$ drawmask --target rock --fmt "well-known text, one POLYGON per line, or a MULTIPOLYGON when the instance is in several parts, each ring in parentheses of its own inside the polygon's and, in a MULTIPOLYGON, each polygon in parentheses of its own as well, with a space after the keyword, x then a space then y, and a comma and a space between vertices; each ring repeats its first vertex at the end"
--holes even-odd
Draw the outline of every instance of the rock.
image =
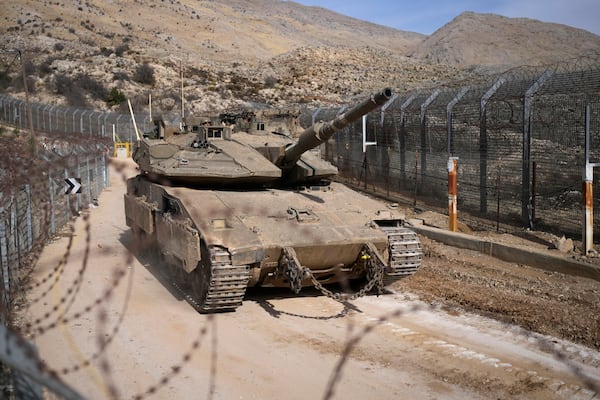
POLYGON ((571 238, 567 239, 564 235, 560 238, 556 237, 551 239, 551 242, 555 249, 556 249, 563 253, 568 253, 573 251, 574 247, 574 244, 571 238))

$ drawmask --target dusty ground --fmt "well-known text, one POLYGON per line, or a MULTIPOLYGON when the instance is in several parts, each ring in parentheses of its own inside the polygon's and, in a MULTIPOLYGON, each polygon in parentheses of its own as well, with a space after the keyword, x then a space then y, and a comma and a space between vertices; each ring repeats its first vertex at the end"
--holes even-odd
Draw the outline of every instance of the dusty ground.
POLYGON ((236 312, 210 316, 198 314, 173 284, 158 261, 142 250, 132 257, 133 241, 124 221, 122 199, 124 180, 113 170, 110 187, 100 196, 100 206, 75 222, 74 232, 46 246, 33 277, 41 284, 29 291, 30 306, 22 312, 25 332, 36 343, 48 368, 89 399, 124 398, 304 399, 308 398, 547 399, 594 399, 600 392, 600 363, 599 340, 600 283, 503 262, 477 253, 456 249, 422 238, 425 256, 419 273, 393 285, 391 293, 340 304, 309 289, 294 297, 286 290, 256 289, 248 291, 245 302, 236 312))
MULTIPOLYGON (((442 304, 448 309, 470 311, 508 323, 515 324, 529 330, 562 338, 600 350, 600 282, 585 278, 544 271, 526 266, 508 263, 477 252, 450 247, 422 237, 422 242, 425 254, 422 271, 414 276, 398 283, 395 289, 415 293, 425 302, 442 304)), ((526 240, 512 237, 512 241, 522 245, 526 240)))

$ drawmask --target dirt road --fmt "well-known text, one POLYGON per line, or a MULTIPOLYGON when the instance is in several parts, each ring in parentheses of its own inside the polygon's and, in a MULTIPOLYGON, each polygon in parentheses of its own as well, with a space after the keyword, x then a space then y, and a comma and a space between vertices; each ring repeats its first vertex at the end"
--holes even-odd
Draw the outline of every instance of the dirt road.
MULTIPOLYGON (((112 170, 111 185, 99 198, 99 206, 75 221, 74 230, 46 247, 33 276, 40 284, 29 291, 30 307, 23 313, 28 329, 48 367, 87 398, 220 399, 311 399, 315 398, 374 399, 410 398, 431 399, 591 399, 600 397, 600 353, 595 349, 523 329, 508 318, 504 322, 474 314, 457 307, 448 308, 441 293, 426 292, 425 277, 393 286, 396 290, 382 296, 369 296, 342 305, 309 289, 296 298, 287 290, 250 290, 243 305, 236 312, 210 316, 197 313, 178 288, 171 283, 152 254, 132 255, 132 236, 125 223, 122 198, 125 188, 122 177, 112 170)), ((452 269, 456 258, 444 259, 428 251, 422 270, 452 269)), ((592 293, 598 283, 590 282, 592 293)))

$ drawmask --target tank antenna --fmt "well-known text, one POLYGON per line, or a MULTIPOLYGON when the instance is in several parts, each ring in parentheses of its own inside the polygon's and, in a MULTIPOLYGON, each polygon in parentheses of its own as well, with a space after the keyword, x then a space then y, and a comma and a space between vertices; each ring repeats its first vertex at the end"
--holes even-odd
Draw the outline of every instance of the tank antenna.
POLYGON ((183 81, 183 73, 182 62, 180 59, 180 67, 181 87, 181 116, 182 124, 184 120, 185 122, 184 104, 183 81))
POLYGON ((140 139, 136 122, 131 103, 129 99, 128 100, 128 104, 132 120, 136 136, 136 140, 139 141, 140 139))

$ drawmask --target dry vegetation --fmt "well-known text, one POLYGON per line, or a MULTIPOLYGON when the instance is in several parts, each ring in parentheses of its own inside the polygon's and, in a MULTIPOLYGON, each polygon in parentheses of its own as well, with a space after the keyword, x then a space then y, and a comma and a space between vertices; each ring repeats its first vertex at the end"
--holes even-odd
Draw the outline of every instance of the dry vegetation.
MULTIPOLYGON (((161 1, 133 0, 116 2, 88 1, 43 1, 21 0, 6 5, 0 30, 5 42, 24 52, 28 87, 35 100, 44 103, 126 111, 122 101, 129 98, 137 110, 146 106, 148 94, 152 92, 156 108, 165 113, 179 111, 180 71, 183 71, 186 103, 190 113, 207 113, 243 107, 255 102, 281 107, 291 103, 326 103, 347 101, 349 97, 387 86, 402 90, 469 77, 475 65, 486 64, 486 68, 553 61, 600 49, 600 38, 587 32, 565 26, 535 21, 469 13, 461 15, 429 37, 415 33, 396 30, 343 16, 317 7, 306 7, 295 3, 276 0, 262 0, 251 2, 232 0, 225 2, 178 0, 161 1), (528 38, 526 49, 515 42, 515 37, 528 38), (556 47, 556 37, 560 37, 561 47, 556 47)), ((0 71, 0 90, 22 97, 24 92, 22 76, 12 53, 2 53, 0 59, 4 67, 0 71)))

